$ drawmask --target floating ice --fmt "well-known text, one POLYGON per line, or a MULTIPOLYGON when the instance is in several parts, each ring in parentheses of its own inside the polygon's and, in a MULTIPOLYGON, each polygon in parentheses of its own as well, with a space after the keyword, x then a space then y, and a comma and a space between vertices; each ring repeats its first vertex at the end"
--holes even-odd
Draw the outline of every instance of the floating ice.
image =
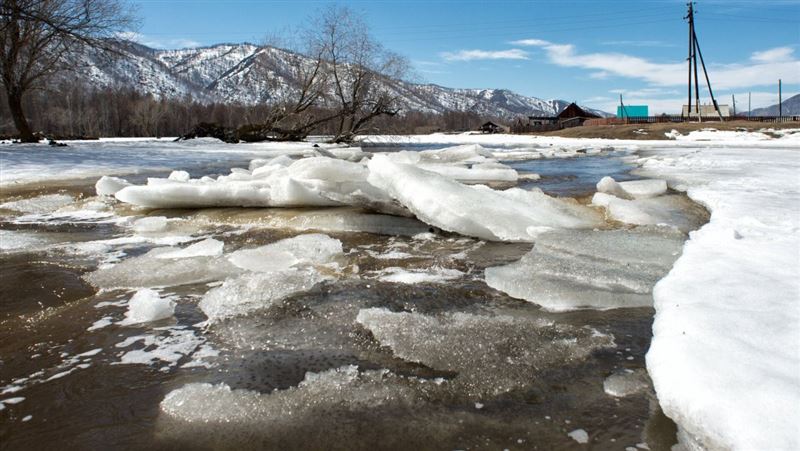
POLYGON ((584 444, 588 443, 589 439, 588 433, 583 429, 577 429, 568 433, 567 435, 580 444, 584 444))
POLYGON ((597 191, 611 195, 625 200, 650 198, 660 196, 667 192, 667 184, 665 180, 652 179, 621 182, 616 182, 613 178, 606 176, 597 184, 597 191))
POLYGON ((603 383, 604 391, 608 394, 615 397, 625 397, 648 389, 650 385, 647 374, 642 370, 636 370, 636 371, 617 373, 608 376, 603 383))
POLYGON ((385 282, 408 284, 429 283, 441 283, 462 277, 466 274, 458 270, 438 267, 433 267, 426 270, 412 270, 396 267, 390 267, 381 271, 382 275, 378 279, 385 282))
POLYGON ((353 425, 348 419, 385 406, 394 410, 398 414, 411 415, 410 410, 424 402, 424 390, 434 382, 399 376, 385 370, 373 370, 359 371, 356 366, 350 365, 318 373, 309 372, 298 386, 265 394, 245 389, 232 389, 228 384, 191 383, 168 393, 160 405, 162 415, 160 428, 167 437, 198 440, 211 448, 229 447, 233 444, 240 446, 256 446, 260 448, 274 448, 280 444, 297 442, 297 425, 315 424, 315 430, 325 432, 304 437, 304 447, 323 448, 330 445, 330 437, 353 425))
POLYGON ((512 296, 536 303, 550 311, 562 311, 582 308, 607 309, 626 307, 652 306, 651 291, 656 282, 667 273, 678 256, 683 242, 683 236, 675 232, 614 230, 610 231, 563 231, 551 232, 540 235, 533 249, 519 261, 503 266, 487 268, 484 273, 487 284, 512 296))
POLYGON ((168 221, 166 217, 160 216, 155 216, 151 217, 144 217, 135 221, 132 226, 133 230, 138 233, 152 233, 161 232, 166 229, 168 221))
POLYGON ((278 270, 266 273, 251 273, 228 279, 220 286, 212 289, 205 294, 199 304, 200 308, 212 322, 232 317, 246 314, 275 305, 291 295, 308 291, 318 284, 332 278, 322 274, 313 268, 305 268, 301 269, 291 268, 282 271, 278 270))
POLYGON ((596 193, 592 199, 592 204, 605 207, 607 219, 635 225, 662 225, 674 227, 684 232, 693 230, 701 226, 706 221, 706 213, 702 208, 683 196, 677 195, 667 195, 651 198, 628 200, 604 193, 596 193))
POLYGON ((176 259, 198 257, 204 256, 213 257, 222 255, 223 251, 224 243, 218 240, 211 238, 206 239, 193 244, 183 249, 174 250, 174 251, 161 253, 155 256, 155 258, 162 259, 176 259))
POLYGON ((126 319, 120 324, 127 325, 156 321, 171 317, 174 313, 175 303, 169 298, 161 298, 157 292, 151 289, 143 289, 136 292, 132 297, 128 303, 128 309, 126 313, 126 319))
POLYGON ((495 395, 529 386, 541 368, 570 364, 585 359, 594 349, 612 344, 612 338, 589 328, 579 328, 530 318, 506 316, 483 316, 464 313, 450 313, 439 316, 431 316, 414 313, 397 313, 381 308, 361 309, 356 321, 369 330, 382 346, 390 347, 395 356, 409 361, 421 363, 434 369, 459 372, 457 377, 451 381, 455 390, 471 398, 481 399, 483 395, 495 395))
POLYGON ((163 362, 167 364, 167 368, 176 366, 181 360, 189 356, 205 343, 204 339, 196 335, 194 331, 177 327, 159 330, 156 334, 141 335, 130 337, 115 345, 116 348, 127 348, 141 342, 141 348, 124 352, 121 356, 119 361, 113 364, 144 364, 149 365, 163 362))
POLYGON ((156 248, 141 256, 130 258, 112 266, 101 268, 84 276, 86 280, 94 286, 100 288, 147 288, 173 286, 222 280, 229 276, 242 272, 223 257, 214 257, 204 256, 181 258, 160 258, 161 254, 177 252, 171 248, 156 248))
POLYGON ((98 196, 112 196, 125 187, 133 185, 125 179, 109 176, 103 176, 96 182, 95 186, 96 192, 98 196))
POLYGON ((75 200, 72 196, 64 194, 50 194, 47 195, 7 202, 0 204, 0 209, 4 209, 11 210, 23 213, 36 214, 40 214, 53 212, 61 208, 74 202, 75 200))
POLYGON ((281 270, 302 264, 320 264, 328 262, 335 256, 342 253, 342 243, 338 240, 323 234, 306 234, 282 240, 253 249, 244 249, 232 253, 228 258, 236 267, 258 272, 265 272, 281 270))
POLYGON ((600 220, 597 214, 589 208, 545 195, 540 191, 526 191, 519 189, 497 191, 481 185, 467 186, 437 174, 406 164, 397 163, 382 155, 376 155, 369 163, 369 182, 386 191, 415 214, 420 220, 446 230, 493 241, 531 241, 538 233, 551 227, 584 228, 598 225, 600 220))

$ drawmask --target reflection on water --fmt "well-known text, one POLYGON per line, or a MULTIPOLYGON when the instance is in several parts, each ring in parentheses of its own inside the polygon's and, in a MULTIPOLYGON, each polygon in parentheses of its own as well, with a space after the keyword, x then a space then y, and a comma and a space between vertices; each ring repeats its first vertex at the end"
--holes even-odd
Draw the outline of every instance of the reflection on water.
MULTIPOLYGON (((332 223, 323 210, 294 211, 295 223, 281 210, 212 209, 151 212, 173 218, 166 234, 216 238, 225 243, 225 254, 296 235, 298 230, 322 228, 343 243, 344 252, 329 281, 250 314, 207 325, 197 303, 215 282, 160 288, 177 302, 174 318, 131 326, 120 326, 131 290, 96 291, 79 278, 98 267, 144 254, 165 237, 155 234, 142 241, 111 241, 131 235, 127 223, 87 222, 78 226, 49 221, 16 224, 11 217, 1 224, 4 239, 26 240, 25 233, 39 234, 29 249, 12 248, 0 257, 3 275, 0 333, 0 401, 23 397, 0 410, 0 449, 39 449, 58 444, 69 448, 362 449, 573 449, 579 444, 567 434, 579 429, 586 431, 592 447, 618 450, 646 442, 651 449, 668 449, 675 436, 670 422, 658 411, 650 389, 619 399, 604 392, 603 383, 608 375, 643 370, 653 313, 651 308, 551 313, 490 288, 482 281, 485 268, 517 261, 531 249, 532 244, 492 243, 440 232, 420 237, 430 229, 417 221, 377 222, 361 212, 347 210, 351 223, 332 223), (416 284, 390 283, 380 278, 399 272, 432 272, 449 269, 455 278, 416 284), (392 235, 355 232, 360 227, 392 231, 392 235), (150 364, 119 364, 126 361, 153 359, 150 364), (180 404, 163 401, 169 396, 182 396, 180 404)), ((531 185, 559 195, 587 194, 603 174, 625 181, 628 167, 616 156, 511 163, 518 169, 542 174, 542 180, 531 185)), ((195 166, 213 174, 217 165, 195 166)), ((138 213, 119 208, 118 214, 138 213)))

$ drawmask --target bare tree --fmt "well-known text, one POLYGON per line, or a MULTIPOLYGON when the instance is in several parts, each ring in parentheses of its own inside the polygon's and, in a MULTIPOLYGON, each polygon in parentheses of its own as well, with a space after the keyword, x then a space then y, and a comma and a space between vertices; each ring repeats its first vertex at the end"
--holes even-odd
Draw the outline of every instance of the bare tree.
POLYGON ((127 30, 135 23, 123 0, 3 0, 0 4, 0 72, 11 116, 22 141, 33 142, 37 140, 26 118, 23 108, 23 99, 27 92, 45 87, 45 82, 56 73, 74 68, 76 64, 74 56, 79 51, 87 47, 113 51, 112 44, 109 39, 119 32, 127 30))
POLYGON ((325 60, 337 115, 335 119, 338 123, 333 141, 337 142, 348 141, 363 130, 372 120, 380 116, 393 116, 399 113, 398 94, 392 87, 392 79, 400 79, 407 74, 409 65, 403 57, 388 51, 372 37, 365 21, 348 8, 334 5, 322 11, 312 28, 317 32, 311 35, 311 45, 325 60))

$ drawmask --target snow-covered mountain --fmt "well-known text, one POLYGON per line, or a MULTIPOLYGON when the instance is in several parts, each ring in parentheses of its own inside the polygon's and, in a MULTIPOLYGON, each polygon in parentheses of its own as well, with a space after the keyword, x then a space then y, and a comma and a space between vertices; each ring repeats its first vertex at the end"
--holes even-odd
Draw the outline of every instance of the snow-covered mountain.
MULTIPOLYGON (((785 116, 791 116, 800 115, 800 93, 785 100, 781 103, 781 114, 785 116)), ((779 113, 778 103, 768 107, 753 109, 751 113, 754 116, 777 116, 779 113)))
MULTIPOLYGON (((287 61, 303 57, 288 51, 272 47, 249 44, 220 44, 209 47, 174 50, 158 50, 134 43, 126 43, 124 47, 125 58, 111 58, 90 52, 84 56, 84 77, 92 86, 115 87, 129 87, 158 97, 177 98, 189 97, 202 102, 213 101, 251 105, 278 99, 290 93, 296 88, 295 77, 287 61)), ((398 95, 403 110, 431 113, 444 113, 450 111, 473 112, 483 116, 510 120, 522 116, 554 116, 570 103, 562 100, 546 100, 524 96, 505 89, 454 89, 431 84, 418 84, 400 80, 384 79, 385 87, 398 95)), ((584 108, 602 115, 606 113, 584 108)))

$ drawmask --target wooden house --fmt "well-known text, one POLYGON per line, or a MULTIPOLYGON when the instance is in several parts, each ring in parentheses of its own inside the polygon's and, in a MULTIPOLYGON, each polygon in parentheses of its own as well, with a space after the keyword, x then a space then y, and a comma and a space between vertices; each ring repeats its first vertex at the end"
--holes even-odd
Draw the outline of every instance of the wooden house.
POLYGON ((478 128, 479 132, 492 134, 497 133, 507 133, 509 130, 509 128, 505 126, 499 125, 491 121, 487 121, 478 128))

